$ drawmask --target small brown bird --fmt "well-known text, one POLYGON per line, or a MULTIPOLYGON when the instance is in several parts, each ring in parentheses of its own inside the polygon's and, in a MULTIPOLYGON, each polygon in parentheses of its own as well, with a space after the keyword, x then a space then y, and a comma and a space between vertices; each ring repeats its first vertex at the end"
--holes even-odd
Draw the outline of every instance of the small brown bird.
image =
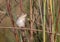
POLYGON ((16 22, 17 26, 21 27, 25 27, 25 21, 27 14, 22 14, 17 20, 16 22))

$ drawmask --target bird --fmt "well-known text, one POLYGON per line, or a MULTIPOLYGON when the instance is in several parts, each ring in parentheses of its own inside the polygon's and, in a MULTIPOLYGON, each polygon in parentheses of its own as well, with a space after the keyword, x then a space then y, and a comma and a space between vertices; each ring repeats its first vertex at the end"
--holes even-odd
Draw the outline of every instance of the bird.
POLYGON ((25 23, 27 14, 23 14, 19 17, 18 18, 16 22, 17 26, 20 27, 25 27, 25 23))
MULTIPOLYGON (((27 14, 22 14, 22 15, 18 17, 16 23, 19 28, 25 28, 25 25, 27 14)), ((20 30, 19 33, 21 33, 23 41, 24 42, 25 42, 26 37, 25 32, 24 30, 20 30)))

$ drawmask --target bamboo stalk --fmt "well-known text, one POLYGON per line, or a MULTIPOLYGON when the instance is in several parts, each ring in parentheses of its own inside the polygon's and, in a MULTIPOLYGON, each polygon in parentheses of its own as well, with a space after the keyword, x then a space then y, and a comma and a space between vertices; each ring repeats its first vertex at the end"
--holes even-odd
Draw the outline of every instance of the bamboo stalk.
POLYGON ((46 42, 46 39, 45 35, 46 37, 45 30, 45 25, 46 19, 45 21, 46 17, 45 19, 46 11, 46 0, 44 0, 44 11, 43 22, 43 42, 46 42))

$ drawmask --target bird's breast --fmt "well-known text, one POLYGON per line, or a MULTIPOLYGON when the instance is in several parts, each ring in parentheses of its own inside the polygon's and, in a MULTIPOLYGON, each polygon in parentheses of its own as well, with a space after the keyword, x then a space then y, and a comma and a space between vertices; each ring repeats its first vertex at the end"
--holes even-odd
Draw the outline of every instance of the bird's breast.
POLYGON ((25 25, 24 21, 22 20, 17 20, 16 24, 20 27, 24 27, 25 25))

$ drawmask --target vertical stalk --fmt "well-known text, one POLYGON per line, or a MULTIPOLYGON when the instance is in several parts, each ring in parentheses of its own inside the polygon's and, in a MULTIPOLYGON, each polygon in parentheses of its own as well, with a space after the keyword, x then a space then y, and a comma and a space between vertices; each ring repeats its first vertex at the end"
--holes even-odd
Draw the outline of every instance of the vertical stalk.
POLYGON ((56 21, 56 34, 58 31, 58 26, 60 14, 60 12, 58 4, 58 0, 57 1, 56 10, 57 8, 56 13, 57 14, 56 21))
POLYGON ((33 24, 32 13, 32 0, 30 0, 30 22, 31 22, 30 26, 31 32, 30 30, 31 36, 30 34, 31 38, 30 36, 30 42, 33 42, 33 30, 32 32, 33 24))
POLYGON ((20 9, 22 13, 23 11, 23 7, 22 0, 20 0, 20 9))
POLYGON ((45 19, 46 11, 46 0, 44 0, 44 5, 43 3, 44 7, 44 11, 43 14, 44 12, 43 21, 43 42, 46 42, 46 40, 45 37, 46 39, 45 34, 45 25, 46 19, 45 21, 46 17, 45 19))
MULTIPOLYGON (((11 12, 10 0, 6 0, 7 2, 7 8, 11 21, 13 27, 15 27, 14 23, 13 16, 11 12)), ((17 35, 15 30, 13 29, 14 34, 16 39, 16 42, 19 42, 18 35, 17 35)))
MULTIPOLYGON (((58 6, 57 12, 58 16, 57 14, 56 21, 56 34, 58 32, 59 28, 59 26, 58 28, 59 23, 60 11, 59 7, 58 6)), ((56 35, 55 33, 55 41, 56 42, 56 40, 58 40, 59 39, 56 35), (57 38, 58 39, 56 39, 56 38, 57 38)))
POLYGON ((39 5, 39 9, 41 16, 41 22, 42 20, 42 15, 41 4, 41 0, 38 0, 39 5))
POLYGON ((54 42, 56 42, 57 38, 56 34, 58 31, 58 26, 59 18, 58 9, 59 11, 58 4, 58 0, 52 0, 54 1, 53 4, 53 9, 54 19, 54 23, 55 33, 54 38, 54 42), (56 16, 55 17, 55 15, 56 15, 56 16))
POLYGON ((53 2, 55 1, 51 0, 50 0, 50 4, 51 14, 51 23, 52 27, 51 28, 52 30, 51 31, 53 34, 51 36, 51 42, 54 42, 54 33, 55 33, 54 28, 53 17, 53 2))

